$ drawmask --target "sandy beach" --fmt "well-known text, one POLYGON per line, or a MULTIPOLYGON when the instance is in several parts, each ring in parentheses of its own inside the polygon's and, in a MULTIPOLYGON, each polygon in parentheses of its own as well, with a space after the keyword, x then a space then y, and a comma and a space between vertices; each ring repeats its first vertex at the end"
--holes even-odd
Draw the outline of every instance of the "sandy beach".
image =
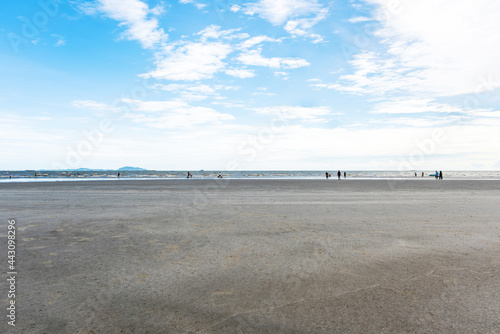
POLYGON ((500 333, 500 181, 427 180, 194 180, 101 181, 26 183, 0 183, 2 222, 1 243, 4 278, 6 273, 8 218, 16 220, 16 328, 7 324, 7 281, 1 280, 3 313, 0 332, 5 333, 411 333, 500 333))

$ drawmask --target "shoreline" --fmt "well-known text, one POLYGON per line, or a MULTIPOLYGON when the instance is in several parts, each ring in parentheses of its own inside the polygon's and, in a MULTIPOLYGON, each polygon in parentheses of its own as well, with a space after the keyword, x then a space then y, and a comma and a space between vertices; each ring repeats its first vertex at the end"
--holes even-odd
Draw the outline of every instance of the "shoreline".
MULTIPOLYGON (((424 177, 396 177, 350 177, 339 180, 333 177, 327 180, 323 177, 248 177, 244 178, 240 177, 224 177, 223 180, 260 181, 258 180, 271 181, 322 181, 326 182, 343 181, 369 181, 373 180, 390 181, 437 181, 500 181, 500 178, 492 177, 448 177, 442 180, 437 180, 430 176, 424 177)), ((146 177, 128 177, 111 177, 101 178, 87 177, 61 178, 41 177, 19 178, 0 178, 0 184, 21 183, 31 183, 86 182, 107 182, 114 181, 118 182, 123 181, 157 181, 161 182, 166 181, 183 181, 188 182, 209 181, 220 180, 216 177, 196 178, 188 179, 184 178, 154 177, 150 178, 146 177)))

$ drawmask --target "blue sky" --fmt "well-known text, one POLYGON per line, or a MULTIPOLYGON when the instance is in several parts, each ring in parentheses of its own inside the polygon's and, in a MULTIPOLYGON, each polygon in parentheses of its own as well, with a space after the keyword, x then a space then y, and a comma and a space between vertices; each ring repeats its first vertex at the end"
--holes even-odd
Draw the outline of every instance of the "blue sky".
POLYGON ((204 0, 154 1, 124 0, 67 1, 42 0, 38 1, 5 1, 0 4, 0 127, 1 152, 0 169, 118 168, 127 165, 163 170, 346 170, 421 170, 500 169, 500 65, 500 2, 493 0, 463 1, 362 0, 342 1, 295 0, 210 1, 204 0))

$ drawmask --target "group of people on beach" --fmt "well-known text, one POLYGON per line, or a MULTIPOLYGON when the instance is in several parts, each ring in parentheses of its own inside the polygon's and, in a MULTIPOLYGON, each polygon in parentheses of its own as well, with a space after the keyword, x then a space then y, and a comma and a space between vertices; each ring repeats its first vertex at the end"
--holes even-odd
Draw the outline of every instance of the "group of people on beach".
MULTIPOLYGON (((443 172, 441 171, 435 171, 435 173, 430 175, 431 176, 433 176, 434 175, 436 180, 442 180, 443 178, 443 172)), ((421 177, 424 177, 424 172, 422 172, 421 175, 421 177)), ((415 177, 417 177, 417 172, 414 173, 415 177)))
POLYGON ((438 171, 436 171, 435 173, 435 177, 436 181, 437 179, 441 180, 443 179, 443 175, 442 171, 439 171, 439 174, 438 171))
MULTIPOLYGON (((191 178, 194 176, 189 172, 187 172, 187 174, 186 178, 191 178)), ((218 176, 216 177, 219 178, 223 178, 221 173, 219 172, 218 176)))
MULTIPOLYGON (((337 173, 338 180, 340 180, 342 174, 340 170, 338 170, 337 173)), ((333 176, 328 172, 325 172, 326 179, 328 179, 333 176)), ((347 176, 347 173, 345 171, 343 172, 344 180, 347 176)))

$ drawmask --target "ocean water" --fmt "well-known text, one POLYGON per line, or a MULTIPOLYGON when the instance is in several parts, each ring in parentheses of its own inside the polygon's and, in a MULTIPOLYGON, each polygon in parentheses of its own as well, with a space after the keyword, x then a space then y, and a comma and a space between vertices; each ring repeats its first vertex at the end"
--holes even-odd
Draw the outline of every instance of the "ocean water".
MULTIPOLYGON (((0 183, 11 182, 44 182, 88 180, 117 180, 120 172, 120 180, 166 179, 185 179, 187 175, 187 171, 162 171, 158 170, 136 171, 98 170, 72 171, 61 171, 25 170, 23 171, 0 171, 0 183)), ((192 175, 192 179, 216 179, 220 172, 223 178, 238 179, 325 179, 325 171, 190 171, 192 175)), ((433 175, 436 171, 350 171, 346 170, 347 179, 434 179, 433 175)), ((444 179, 469 179, 500 180, 500 171, 443 171, 444 179)), ((328 171, 335 180, 337 171, 328 171)), ((344 171, 342 170, 342 180, 344 171)))

